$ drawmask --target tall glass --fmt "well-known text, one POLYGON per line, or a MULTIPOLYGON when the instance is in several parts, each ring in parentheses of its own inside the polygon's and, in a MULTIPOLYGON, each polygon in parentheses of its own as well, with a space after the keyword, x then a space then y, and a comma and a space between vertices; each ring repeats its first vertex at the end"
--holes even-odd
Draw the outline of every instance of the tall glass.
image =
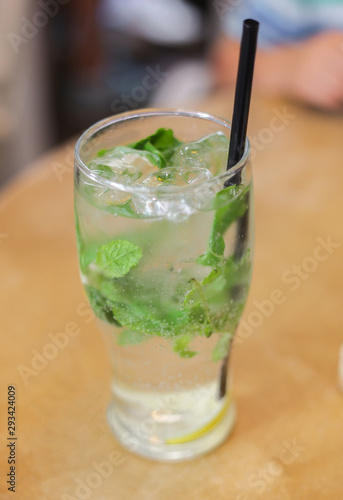
MULTIPOLYGON (((143 110, 114 116, 97 123, 83 134, 76 145, 75 182, 75 207, 77 239, 82 282, 105 337, 113 372, 110 403, 108 409, 108 422, 118 440, 131 451, 160 461, 177 461, 191 458, 207 452, 222 443, 232 429, 235 418, 235 409, 227 376, 230 345, 245 304, 251 277, 252 251, 252 187, 249 145, 247 141, 243 158, 230 172, 226 172, 226 156, 221 156, 218 175, 190 185, 149 187, 142 184, 125 185, 89 168, 89 163, 108 149, 137 142, 164 127, 171 128, 178 140, 189 143, 219 131, 229 138, 231 125, 225 120, 203 113, 175 110, 143 110)), ((197 160, 203 160, 199 149, 197 160)))

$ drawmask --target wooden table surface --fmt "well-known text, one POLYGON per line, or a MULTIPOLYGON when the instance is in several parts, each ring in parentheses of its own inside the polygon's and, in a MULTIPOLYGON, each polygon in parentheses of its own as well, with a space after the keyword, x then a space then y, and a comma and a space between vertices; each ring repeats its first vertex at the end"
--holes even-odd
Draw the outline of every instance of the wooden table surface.
MULTIPOLYGON (((78 274, 73 218, 72 146, 68 145, 52 151, 0 194, 0 308, 1 312, 0 391, 0 498, 67 500, 83 499, 110 500, 166 500, 180 498, 193 500, 292 500, 343 499, 343 394, 337 387, 338 348, 343 341, 343 148, 342 144, 343 118, 256 96, 253 102, 250 123, 254 165, 256 213, 256 249, 253 281, 243 323, 235 343, 233 352, 234 396, 238 410, 238 419, 232 436, 215 451, 194 461, 177 464, 160 464, 135 456, 121 448, 106 425, 105 411, 109 396, 110 371, 102 339, 89 312, 78 274), (10 472, 7 421, 7 386, 16 386, 16 495, 7 490, 6 475, 10 472), (67 340, 55 349, 50 346, 62 331, 67 333, 67 340), (114 464, 103 473, 97 472, 102 463, 114 458, 114 464)), ((196 108, 230 118, 232 97, 225 93, 216 95, 196 108)))

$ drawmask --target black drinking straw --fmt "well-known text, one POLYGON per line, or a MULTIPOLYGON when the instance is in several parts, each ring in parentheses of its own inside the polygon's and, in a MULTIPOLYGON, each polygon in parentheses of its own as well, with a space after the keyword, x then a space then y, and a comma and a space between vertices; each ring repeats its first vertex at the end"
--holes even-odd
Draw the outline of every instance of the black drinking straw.
MULTIPOLYGON (((256 52, 259 26, 258 22, 252 19, 246 19, 243 24, 243 30, 240 51, 239 62, 235 93, 233 116, 232 120, 228 160, 227 169, 228 171, 240 161, 244 153, 245 148, 247 128, 251 97, 252 86, 256 52)), ((245 213, 238 221, 237 236, 234 254, 236 259, 240 259, 244 253, 247 239, 248 229, 248 208, 245 213)), ((229 356, 231 348, 231 341, 228 352, 222 363, 220 375, 219 400, 226 395, 227 372, 229 356)), ((237 172, 234 176, 229 179, 224 183, 224 187, 241 184, 241 172, 237 172)), ((239 287, 232 291, 234 295, 239 294, 239 287)))
MULTIPOLYGON (((227 170, 229 170, 239 162, 244 154, 249 113, 256 52, 259 23, 252 19, 246 19, 243 24, 243 30, 241 42, 238 71, 235 92, 234 107, 232 120, 230 140, 227 170)), ((240 173, 237 173, 234 177, 225 182, 227 185, 240 184, 240 173)))

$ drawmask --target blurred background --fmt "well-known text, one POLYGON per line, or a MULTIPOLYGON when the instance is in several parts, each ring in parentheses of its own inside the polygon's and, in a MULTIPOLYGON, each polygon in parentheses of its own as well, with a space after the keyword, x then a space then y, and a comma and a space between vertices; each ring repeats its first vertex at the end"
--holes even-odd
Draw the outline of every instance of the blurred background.
POLYGON ((111 115, 144 107, 191 107, 193 102, 199 102, 218 87, 233 87, 236 79, 242 23, 244 19, 251 17, 260 21, 259 41, 254 78, 254 91, 285 98, 327 112, 343 112, 343 0, 0 0, 0 185, 5 183, 47 149, 78 135, 96 121, 111 115))
POLYGON ((212 84, 206 66, 207 54, 220 23, 220 16, 209 0, 0 0, 0 185, 4 184, 47 149, 77 135, 96 121, 110 115, 147 106, 176 106, 209 92, 212 84))

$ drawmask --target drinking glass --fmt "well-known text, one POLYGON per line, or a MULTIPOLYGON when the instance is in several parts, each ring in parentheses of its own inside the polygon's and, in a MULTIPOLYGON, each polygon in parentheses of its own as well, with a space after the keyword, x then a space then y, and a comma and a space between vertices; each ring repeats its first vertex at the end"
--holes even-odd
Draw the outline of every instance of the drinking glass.
POLYGON ((192 458, 205 453, 221 444, 231 431, 235 420, 235 409, 228 377, 230 346, 245 304, 251 277, 253 232, 252 182, 249 144, 247 140, 243 157, 230 171, 226 171, 227 148, 196 142, 219 132, 228 139, 230 135, 230 123, 223 119, 200 112, 161 109, 136 111, 114 116, 97 123, 86 131, 77 142, 75 153, 75 207, 77 242, 82 283, 105 339, 112 368, 111 398, 107 414, 109 425, 122 445, 133 452, 160 461, 178 461, 192 458), (164 183, 157 185, 129 181, 134 177, 136 163, 129 164, 124 183, 110 175, 104 166, 99 170, 88 167, 95 158, 99 159, 111 148, 130 145, 156 132, 161 128, 171 129, 178 140, 188 144, 181 168, 187 182, 183 184, 164 183), (210 158, 217 163, 217 174, 190 182, 210 158))

